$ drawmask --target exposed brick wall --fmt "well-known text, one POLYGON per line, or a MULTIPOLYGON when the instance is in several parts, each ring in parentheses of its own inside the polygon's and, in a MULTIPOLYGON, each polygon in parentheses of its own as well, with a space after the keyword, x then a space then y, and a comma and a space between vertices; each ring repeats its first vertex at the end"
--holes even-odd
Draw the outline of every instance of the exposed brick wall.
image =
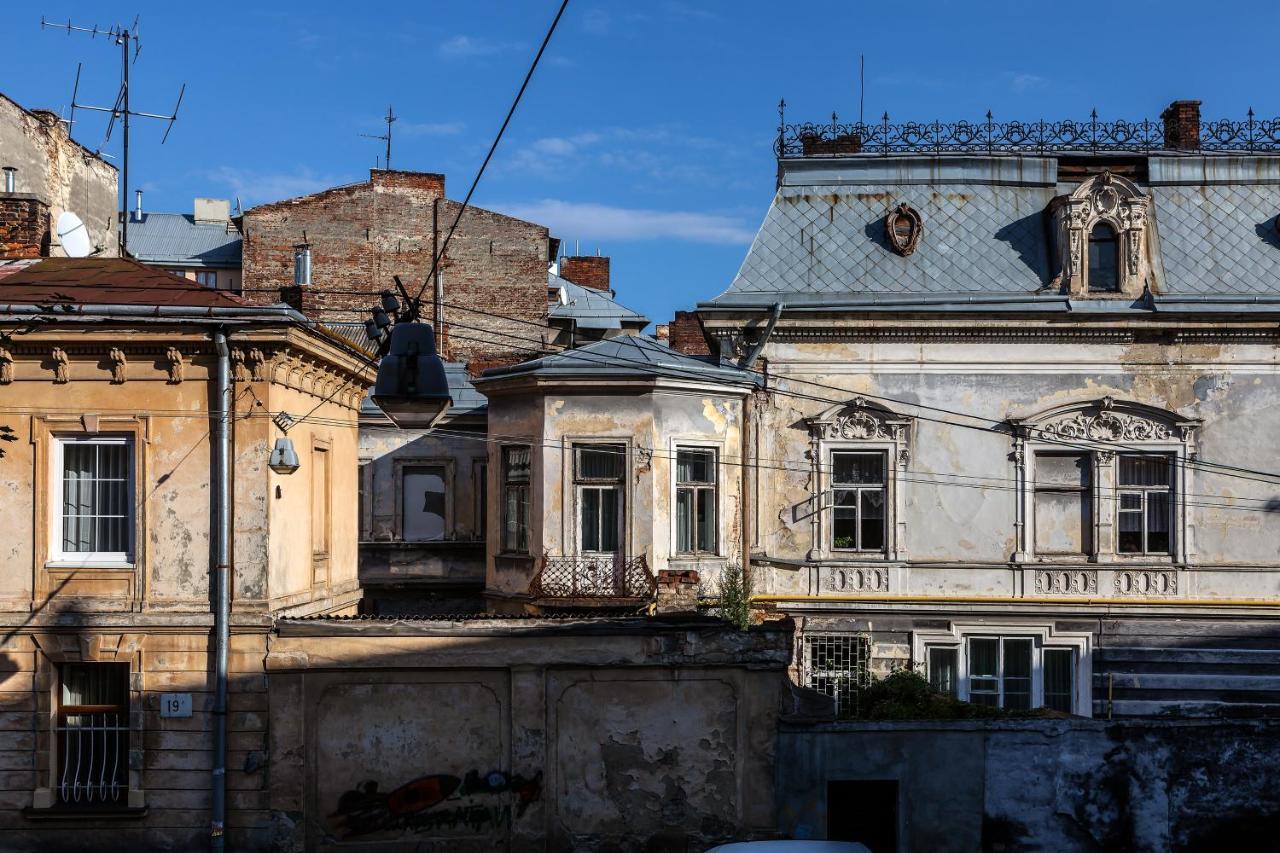
POLYGON ((677 311, 669 325, 669 347, 676 351, 692 355, 711 355, 712 351, 710 343, 704 331, 700 318, 696 313, 677 311))
POLYGON ((48 255, 50 240, 50 214, 48 205, 32 196, 0 193, 0 258, 10 259, 19 258, 36 258, 48 255))
MULTIPOLYGON (((433 214, 441 243, 460 206, 444 197, 444 175, 372 169, 370 181, 253 208, 244 213, 243 277, 246 297, 261 305, 288 300, 316 319, 332 321, 363 321, 383 289, 395 289, 394 275, 415 295, 430 273, 433 248, 433 214), (312 256, 312 286, 295 289, 293 282, 294 246, 309 243, 312 256)), ((477 207, 467 208, 443 261, 444 323, 437 340, 447 358, 464 362, 511 363, 536 355, 543 337, 538 325, 547 325, 547 228, 477 207)), ((423 320, 432 321, 433 287, 428 285, 423 294, 423 320)))
POLYGON ((610 258, 601 256, 567 256, 560 259, 559 272, 561 277, 581 286, 605 292, 610 292, 610 258))
POLYGON ((1200 100, 1181 100, 1172 102, 1161 115, 1164 125, 1165 148, 1171 150, 1195 151, 1200 149, 1200 100))

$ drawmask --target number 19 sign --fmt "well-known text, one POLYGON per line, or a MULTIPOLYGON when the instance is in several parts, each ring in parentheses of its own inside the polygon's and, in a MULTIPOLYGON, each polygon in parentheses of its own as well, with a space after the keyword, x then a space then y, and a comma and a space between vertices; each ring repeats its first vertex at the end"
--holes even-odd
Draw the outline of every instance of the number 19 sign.
POLYGON ((160 714, 161 718, 180 717, 192 717, 192 695, 188 693, 163 693, 160 698, 160 714))

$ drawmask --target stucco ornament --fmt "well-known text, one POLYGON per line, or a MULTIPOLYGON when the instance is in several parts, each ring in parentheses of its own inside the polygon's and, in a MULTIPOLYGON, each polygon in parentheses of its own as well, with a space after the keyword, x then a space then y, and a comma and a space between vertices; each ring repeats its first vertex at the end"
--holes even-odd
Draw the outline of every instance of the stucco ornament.
POLYGON ((123 350, 117 347, 113 347, 109 350, 108 357, 111 374, 111 384, 124 384, 126 380, 126 370, 127 360, 123 350))
POLYGON ((265 372, 266 358, 261 349, 257 348, 252 348, 245 355, 245 363, 248 367, 253 381, 265 381, 266 377, 265 372))
POLYGON ((1142 293, 1148 270, 1144 250, 1151 200, 1136 184, 1124 177, 1104 171, 1084 181, 1071 195, 1058 197, 1051 206, 1059 245, 1059 259, 1064 290, 1071 295, 1083 296, 1089 293, 1088 266, 1085 260, 1085 251, 1092 228, 1102 221, 1114 229, 1121 251, 1119 269, 1119 295, 1136 297, 1142 293))
POLYGON ((180 384, 184 378, 184 369, 185 367, 182 352, 175 347, 169 347, 166 352, 166 366, 169 384, 180 384))
POLYGON ((908 256, 915 251, 923 232, 923 224, 922 219, 917 211, 905 203, 901 203, 886 216, 886 237, 892 249, 899 255, 908 256))
POLYGON ((895 432, 898 427, 888 422, 888 413, 874 410, 869 408, 864 398, 856 397, 847 408, 826 422, 820 424, 822 438, 848 440, 892 440, 896 438, 895 432))
POLYGON ((11 352, 7 349, 0 347, 0 384, 9 384, 13 382, 14 375, 13 358, 11 352))
POLYGON ((68 382, 68 372, 69 360, 67 354, 62 348, 54 347, 51 352, 51 359, 53 363, 54 381, 55 384, 64 384, 68 382))
POLYGON ((1041 425, 1038 430, 1041 437, 1052 440, 1108 442, 1131 441, 1165 441, 1173 437, 1169 425, 1138 415, 1114 411, 1114 399, 1106 396, 1095 413, 1081 412, 1041 425))

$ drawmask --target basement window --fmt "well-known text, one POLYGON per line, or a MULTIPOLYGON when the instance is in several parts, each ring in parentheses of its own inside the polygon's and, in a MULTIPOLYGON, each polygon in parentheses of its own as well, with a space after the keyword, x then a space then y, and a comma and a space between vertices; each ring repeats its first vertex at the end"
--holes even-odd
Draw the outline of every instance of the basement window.
POLYGON ((801 675, 804 686, 826 694, 835 700, 837 716, 844 719, 853 718, 857 715, 859 693, 870 684, 870 640, 866 635, 848 634, 805 633, 802 638, 801 653, 801 675))
POLYGON ((1025 710, 1044 707, 1068 713, 1077 713, 1077 659, 1079 651, 1075 646, 1047 646, 1043 636, 978 636, 968 635, 957 644, 929 645, 926 650, 927 679, 935 690, 975 704, 1010 710, 1025 710))
POLYGON ((58 757, 54 782, 57 801, 60 806, 74 808, 126 807, 128 803, 129 741, 129 665, 114 663, 62 664, 55 719, 55 749, 58 757))

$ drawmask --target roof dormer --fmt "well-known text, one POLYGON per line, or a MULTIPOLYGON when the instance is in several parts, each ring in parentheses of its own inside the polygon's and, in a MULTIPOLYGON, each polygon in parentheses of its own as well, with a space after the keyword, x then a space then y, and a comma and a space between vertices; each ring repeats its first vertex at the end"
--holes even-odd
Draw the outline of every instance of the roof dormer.
POLYGON ((1056 199, 1051 211, 1063 293, 1077 298, 1140 297, 1149 278, 1151 265, 1146 248, 1151 199, 1133 181, 1107 171, 1085 180, 1071 195, 1056 199))

